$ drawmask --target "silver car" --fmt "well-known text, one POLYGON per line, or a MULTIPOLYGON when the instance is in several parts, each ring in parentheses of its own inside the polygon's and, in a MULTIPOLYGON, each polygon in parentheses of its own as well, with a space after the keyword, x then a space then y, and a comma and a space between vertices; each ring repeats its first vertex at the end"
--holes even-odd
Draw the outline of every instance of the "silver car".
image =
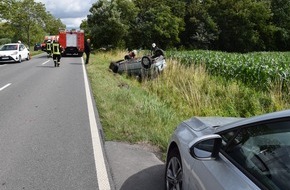
POLYGON ((165 186, 167 190, 197 190, 201 189, 206 190, 247 190, 260 189, 283 190, 290 189, 290 110, 277 112, 249 118, 202 117, 194 117, 181 123, 176 129, 170 141, 167 152, 165 186))
POLYGON ((162 73, 166 66, 165 56, 163 51, 162 50, 158 50, 155 52, 157 52, 155 56, 144 56, 141 58, 131 58, 127 55, 125 56, 123 60, 120 60, 116 62, 111 62, 109 66, 109 70, 110 69, 115 73, 124 74, 122 73, 127 73, 128 75, 141 77, 140 78, 140 79, 148 77, 151 78, 155 78, 158 74, 162 73))

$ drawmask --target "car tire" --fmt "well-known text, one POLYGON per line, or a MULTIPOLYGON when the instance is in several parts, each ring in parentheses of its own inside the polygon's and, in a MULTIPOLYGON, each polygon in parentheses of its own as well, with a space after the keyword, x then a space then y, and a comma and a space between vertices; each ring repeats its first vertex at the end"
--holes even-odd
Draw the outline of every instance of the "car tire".
POLYGON ((28 53, 26 60, 29 60, 30 59, 30 55, 28 53))
POLYGON ((177 147, 174 147, 168 154, 166 165, 165 176, 165 188, 166 190, 175 189, 182 189, 183 172, 181 159, 179 151, 177 147))
POLYGON ((110 69, 115 73, 119 72, 118 71, 118 67, 115 62, 111 62, 109 68, 110 69))
POLYGON ((130 60, 131 58, 129 55, 125 55, 124 58, 126 60, 130 60))
POLYGON ((22 61, 22 57, 20 55, 19 58, 18 63, 21 63, 22 61))
POLYGON ((147 56, 143 56, 141 60, 141 64, 143 68, 147 69, 151 68, 152 62, 151 58, 147 56))

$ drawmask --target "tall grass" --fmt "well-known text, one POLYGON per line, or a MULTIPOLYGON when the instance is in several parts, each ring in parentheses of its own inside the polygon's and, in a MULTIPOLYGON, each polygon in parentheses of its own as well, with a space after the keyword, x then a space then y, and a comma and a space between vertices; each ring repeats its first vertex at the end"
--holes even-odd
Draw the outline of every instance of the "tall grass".
POLYGON ((176 60, 172 59, 168 61, 168 66, 162 76, 156 80, 146 84, 146 89, 151 93, 161 98, 161 100, 175 109, 183 116, 188 117, 195 115, 202 116, 226 116, 247 117, 283 109, 286 108, 290 108, 288 103, 278 89, 269 92, 257 91, 254 89, 249 87, 237 80, 227 80, 221 77, 212 76, 208 74, 204 65, 189 65, 179 64, 176 60))
MULTIPOLYGON (((223 78, 210 75, 203 64, 195 65, 185 65, 180 64, 174 59, 167 59, 167 66, 163 73, 156 79, 140 83, 134 78, 123 75, 115 74, 109 71, 109 63, 123 58, 126 52, 122 51, 112 51, 110 52, 99 52, 91 56, 91 61, 87 66, 88 74, 103 128, 105 133, 106 140, 124 141, 133 143, 144 142, 156 145, 164 152, 170 137, 176 126, 182 121, 193 116, 229 116, 246 117, 289 108, 289 102, 285 101, 284 95, 274 90, 265 92, 248 87, 238 80, 226 80, 223 78)), ((279 92, 279 86, 276 90, 279 92)))
POLYGON ((111 52, 109 53, 98 53, 91 56, 91 63, 87 65, 88 74, 91 84, 102 124, 105 134, 105 139, 107 140, 124 141, 134 143, 141 142, 159 146, 162 151, 165 151, 169 137, 175 127, 181 121, 176 115, 175 111, 163 102, 159 100, 159 97, 150 94, 140 86, 140 84, 136 79, 113 73, 108 69, 110 61, 118 60, 124 56, 123 52, 111 52))

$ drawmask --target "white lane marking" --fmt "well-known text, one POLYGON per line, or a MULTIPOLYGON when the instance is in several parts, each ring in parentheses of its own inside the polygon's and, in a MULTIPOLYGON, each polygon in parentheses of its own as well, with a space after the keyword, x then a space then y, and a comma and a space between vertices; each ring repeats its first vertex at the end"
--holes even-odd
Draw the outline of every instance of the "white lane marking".
POLYGON ((108 174, 107 171, 104 158, 104 154, 102 149, 100 136, 98 128, 95 117, 95 113, 93 108, 92 99, 89 87, 87 75, 83 58, 82 59, 82 65, 83 69, 85 86, 87 102, 88 110, 90 125, 92 140, 92 141, 94 152, 95 165, 97 174, 98 185, 100 190, 110 190, 111 188, 109 182, 108 174))
POLYGON ((47 62, 42 63, 42 65, 44 65, 50 61, 50 60, 45 61, 47 62))
POLYGON ((4 90, 6 88, 12 84, 10 83, 9 83, 4 86, 0 88, 0 91, 4 90))

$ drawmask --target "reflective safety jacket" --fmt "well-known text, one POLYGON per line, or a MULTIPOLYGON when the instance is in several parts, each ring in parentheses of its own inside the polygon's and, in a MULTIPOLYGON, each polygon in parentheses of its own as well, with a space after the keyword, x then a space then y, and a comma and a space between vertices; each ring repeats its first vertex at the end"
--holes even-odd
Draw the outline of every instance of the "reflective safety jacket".
POLYGON ((51 50, 51 43, 49 42, 47 43, 46 44, 46 50, 52 51, 51 50))
POLYGON ((60 44, 58 43, 53 43, 52 46, 52 54, 58 55, 62 54, 60 52, 60 44))

